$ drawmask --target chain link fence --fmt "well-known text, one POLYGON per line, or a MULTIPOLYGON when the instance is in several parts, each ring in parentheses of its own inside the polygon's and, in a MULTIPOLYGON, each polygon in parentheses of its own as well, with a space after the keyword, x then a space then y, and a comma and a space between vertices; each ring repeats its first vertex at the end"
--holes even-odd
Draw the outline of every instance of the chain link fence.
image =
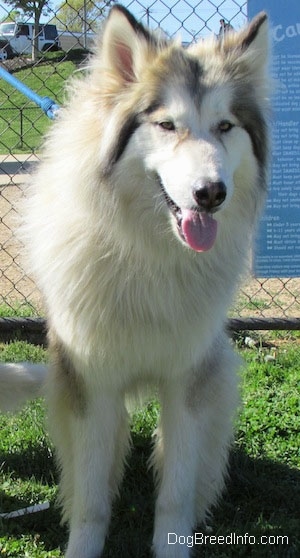
MULTIPOLYGON (((38 45, 34 39, 33 14, 19 11, 14 8, 19 2, 8 1, 0 3, 0 64, 39 94, 53 98, 58 104, 63 102, 64 82, 85 59, 104 18, 113 2, 99 2, 88 0, 75 0, 63 1, 58 5, 51 1, 41 0, 34 3, 40 14, 38 32, 38 45)), ((40 295, 34 283, 24 272, 22 261, 22 248, 14 233, 19 220, 18 204, 24 193, 23 180, 36 163, 43 135, 51 124, 42 111, 6 83, 0 80, 0 241, 1 245, 0 262, 0 313, 6 320, 8 316, 43 316, 43 309, 40 295)), ((182 41, 187 44, 198 40, 212 33, 220 34, 220 19, 237 29, 243 26, 247 19, 247 3, 240 0, 182 0, 167 2, 158 0, 139 2, 135 0, 130 2, 123 2, 141 22, 171 37, 180 34, 182 41)), ((245 320, 248 328, 252 318, 252 328, 262 329, 271 328, 277 318, 277 328, 293 323, 299 328, 300 304, 300 279, 289 278, 261 279, 252 277, 248 279, 241 288, 231 313, 234 324, 241 325, 240 319, 245 320)), ((32 6, 33 2, 21 3, 32 6)))

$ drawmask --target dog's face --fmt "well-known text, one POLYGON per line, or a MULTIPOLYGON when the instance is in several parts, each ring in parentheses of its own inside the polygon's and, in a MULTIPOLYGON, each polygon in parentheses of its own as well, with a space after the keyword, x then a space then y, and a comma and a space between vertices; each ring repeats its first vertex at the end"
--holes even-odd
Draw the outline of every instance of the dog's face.
POLYGON ((238 188, 250 188, 252 183, 259 182, 264 189, 267 151, 267 127, 265 118, 267 78, 266 74, 268 37, 265 13, 261 14, 242 32, 226 36, 222 44, 212 39, 184 50, 180 45, 157 41, 121 7, 112 10, 104 33, 102 49, 102 65, 108 69, 102 87, 106 88, 107 102, 111 117, 101 154, 106 174, 109 175, 117 164, 124 170, 124 161, 133 166, 139 162, 148 184, 146 196, 150 194, 158 200, 159 212, 171 222, 174 232, 184 244, 199 252, 209 250, 214 244, 221 214, 229 205, 238 188), (121 131, 116 142, 109 128, 121 131))
POLYGON ((217 233, 218 213, 229 205, 234 189, 234 175, 251 152, 251 143, 248 133, 241 127, 237 118, 231 110, 231 92, 229 87, 208 87, 204 87, 204 77, 201 81, 201 94, 195 99, 189 88, 190 80, 186 81, 186 86, 178 88, 175 83, 166 89, 162 105, 150 114, 145 124, 141 126, 135 138, 144 146, 146 167, 157 175, 157 180, 163 195, 163 206, 168 214, 175 232, 183 242, 196 251, 207 251, 213 246, 217 233))

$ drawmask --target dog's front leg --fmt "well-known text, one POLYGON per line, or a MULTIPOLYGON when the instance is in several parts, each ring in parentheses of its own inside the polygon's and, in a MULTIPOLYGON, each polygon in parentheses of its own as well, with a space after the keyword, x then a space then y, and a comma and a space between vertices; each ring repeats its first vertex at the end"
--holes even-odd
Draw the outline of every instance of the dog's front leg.
POLYGON ((154 455, 154 466, 157 468, 159 487, 155 516, 155 524, 153 546, 155 558, 187 558, 189 554, 189 542, 195 522, 196 514, 196 489, 198 474, 199 448, 199 417, 188 406, 186 400, 186 388, 181 382, 174 383, 162 388, 161 399, 162 408, 160 425, 157 436, 157 445, 154 455), (179 545, 178 540, 186 542, 179 545))
POLYGON ((207 512, 216 501, 222 491, 228 456, 228 451, 232 438, 232 418, 238 401, 236 388, 237 380, 235 370, 239 362, 226 341, 220 340, 214 344, 214 349, 195 371, 186 376, 186 381, 171 382, 164 384, 161 394, 162 412, 154 459, 158 474, 159 488, 156 509, 154 539, 153 545, 156 558, 187 558, 194 543, 193 528, 200 522, 204 520, 207 512))
MULTIPOLYGON (((99 558, 103 549, 111 512, 111 503, 113 494, 116 489, 116 483, 120 475, 121 463, 116 464, 116 460, 122 461, 120 447, 125 447, 124 440, 120 440, 120 432, 124 433, 125 409, 123 399, 120 394, 104 393, 89 393, 86 407, 81 415, 69 417, 73 452, 73 464, 68 465, 73 468, 73 497, 70 521, 70 535, 66 558, 99 558)), ((65 476, 66 471, 62 471, 65 476)))

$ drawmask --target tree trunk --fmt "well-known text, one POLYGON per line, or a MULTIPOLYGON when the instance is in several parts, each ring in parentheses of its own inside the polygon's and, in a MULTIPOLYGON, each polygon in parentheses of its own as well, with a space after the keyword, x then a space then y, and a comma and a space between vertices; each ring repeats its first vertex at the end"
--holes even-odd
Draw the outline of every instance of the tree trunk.
POLYGON ((39 22, 41 14, 41 10, 35 10, 34 17, 34 27, 32 45, 32 59, 33 61, 37 61, 39 56, 39 22))

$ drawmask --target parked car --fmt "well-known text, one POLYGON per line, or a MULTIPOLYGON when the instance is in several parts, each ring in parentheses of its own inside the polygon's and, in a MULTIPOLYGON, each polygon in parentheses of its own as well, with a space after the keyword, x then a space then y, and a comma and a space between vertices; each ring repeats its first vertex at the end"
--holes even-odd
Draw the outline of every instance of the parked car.
MULTIPOLYGON (((31 54, 32 50, 32 45, 34 33, 34 23, 21 23, 8 22, 0 24, 0 34, 10 46, 14 54, 31 54)), ((56 50, 60 49, 60 44, 56 25, 50 24, 39 24, 38 49, 41 51, 52 50, 56 50)))
POLYGON ((0 36, 0 62, 1 60, 3 61, 13 57, 15 55, 14 54, 9 42, 8 41, 4 36, 0 36))

